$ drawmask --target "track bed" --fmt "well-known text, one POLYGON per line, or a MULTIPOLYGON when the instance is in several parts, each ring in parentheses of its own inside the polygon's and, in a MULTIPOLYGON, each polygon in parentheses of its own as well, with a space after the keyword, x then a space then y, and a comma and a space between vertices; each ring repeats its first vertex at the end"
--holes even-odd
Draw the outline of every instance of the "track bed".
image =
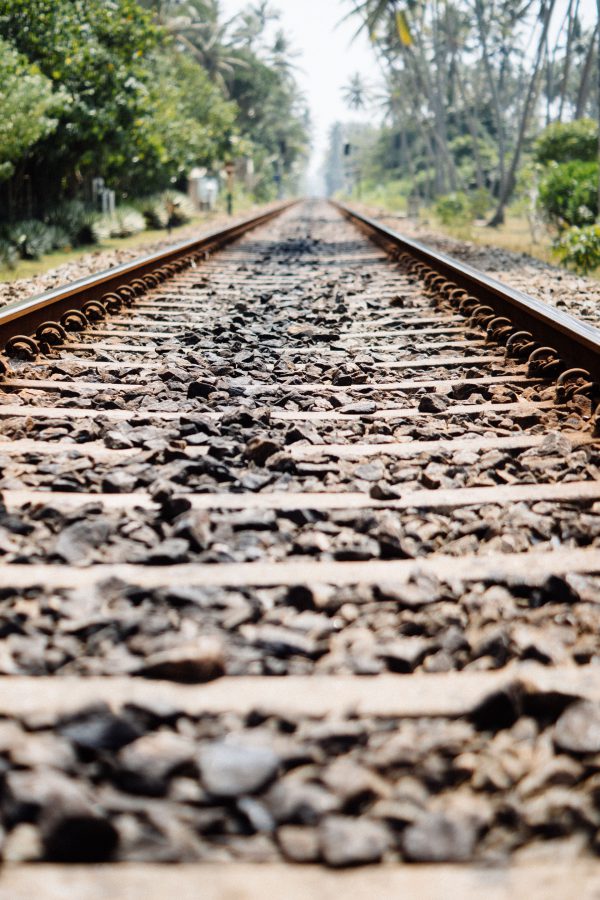
POLYGON ((207 880, 206 897, 257 898, 277 887, 282 896, 446 896, 587 896, 600 881, 595 864, 600 824, 600 446, 592 432, 593 403, 575 380, 556 392, 557 365, 551 353, 536 366, 489 337, 481 311, 467 319, 403 260, 399 263, 325 203, 303 203, 150 288, 131 303, 35 355, 22 351, 0 383, 0 770, 3 780, 0 897, 51 896, 191 896, 207 880), (65 863, 114 863, 97 870, 60 867, 65 863), (177 862, 179 876, 150 864, 177 862))

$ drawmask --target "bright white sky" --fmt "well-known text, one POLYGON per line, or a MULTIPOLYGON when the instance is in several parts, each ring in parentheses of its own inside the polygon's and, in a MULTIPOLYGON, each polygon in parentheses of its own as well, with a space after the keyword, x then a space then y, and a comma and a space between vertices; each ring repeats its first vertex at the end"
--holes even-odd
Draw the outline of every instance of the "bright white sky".
MULTIPOLYGON (((365 33, 352 40, 357 28, 356 19, 340 23, 351 7, 347 0, 273 0, 273 6, 282 12, 281 26, 292 44, 301 54, 295 61, 299 68, 298 79, 307 98, 313 124, 313 151, 310 168, 312 181, 323 159, 329 127, 337 120, 359 120, 361 116, 345 107, 342 97, 342 89, 349 81, 351 76, 358 71, 368 80, 377 80, 377 66, 374 54, 365 33)), ((248 5, 248 0, 221 0, 224 17, 228 18, 248 5)))

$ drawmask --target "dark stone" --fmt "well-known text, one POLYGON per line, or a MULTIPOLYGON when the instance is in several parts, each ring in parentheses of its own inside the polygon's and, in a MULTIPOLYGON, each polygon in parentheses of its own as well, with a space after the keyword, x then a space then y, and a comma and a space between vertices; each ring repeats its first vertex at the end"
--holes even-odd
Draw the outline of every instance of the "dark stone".
POLYGON ((115 751, 140 737, 140 731, 124 719, 114 714, 106 704, 100 704, 80 712, 75 716, 61 723, 58 728, 59 733, 67 738, 79 748, 87 750, 102 750, 115 751))
POLYGON ((448 406, 448 401, 443 397, 437 394, 425 394, 420 400, 418 406, 419 412, 436 413, 444 412, 448 406))
POLYGON ((205 399, 215 390, 215 386, 210 383, 202 381, 193 381, 188 386, 187 395, 188 399, 202 398, 205 399))
POLYGON ((267 438, 257 436, 250 439, 245 449, 245 456, 259 466, 263 466, 270 457, 282 449, 281 444, 267 438))
POLYGON ((70 814, 64 815, 58 810, 50 814, 42 824, 41 830, 45 856, 48 861, 68 863, 99 863, 108 861, 114 857, 119 841, 118 832, 108 820, 93 814, 70 814))

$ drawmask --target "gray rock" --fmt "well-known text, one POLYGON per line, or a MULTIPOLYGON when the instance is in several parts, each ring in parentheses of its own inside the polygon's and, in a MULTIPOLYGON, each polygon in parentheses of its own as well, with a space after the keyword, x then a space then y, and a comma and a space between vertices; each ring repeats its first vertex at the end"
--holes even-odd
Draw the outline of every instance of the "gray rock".
POLYGON ((600 704, 589 701, 580 701, 572 704, 563 712, 556 723, 554 730, 554 742, 561 749, 571 753, 595 753, 600 752, 600 704))
POLYGON ((425 812, 422 817, 404 831, 402 841, 403 853, 407 859, 419 862, 458 862, 471 860, 477 840, 477 826, 473 821, 447 815, 441 812, 425 812))
POLYGON ((200 751, 198 759, 203 783, 207 791, 215 796, 230 797, 258 792, 275 777, 280 763, 278 755, 269 747, 231 740, 222 740, 207 745, 200 751))
POLYGON ((101 547, 106 543, 111 530, 109 522, 102 520, 92 522, 78 521, 64 528, 57 538, 54 548, 54 553, 59 556, 66 562, 73 564, 87 560, 94 549, 101 547))
POLYGON ((196 748, 194 742, 169 731, 158 731, 144 736, 123 748, 118 755, 118 761, 122 769, 120 780, 128 790, 143 791, 154 795, 166 792, 169 777, 174 770, 186 765, 191 765, 195 758, 196 748))
POLYGON ((5 863, 18 863, 38 860, 42 855, 43 850, 41 838, 39 830, 35 825, 23 822, 10 831, 6 837, 2 849, 2 858, 5 863))
POLYGON ((334 867, 342 867, 379 862, 390 845, 390 834, 383 824, 366 819, 358 819, 341 816, 329 816, 319 826, 319 839, 322 856, 327 864, 334 867))
POLYGON ((329 791, 317 784, 305 781, 291 774, 274 785, 265 797, 265 801, 278 824, 289 823, 308 825, 314 825, 324 816, 336 810, 340 804, 337 798, 329 791))
POLYGON ((299 863, 305 863, 316 862, 319 857, 319 841, 317 829, 292 825, 287 825, 278 829, 277 837, 282 853, 288 860, 299 863))

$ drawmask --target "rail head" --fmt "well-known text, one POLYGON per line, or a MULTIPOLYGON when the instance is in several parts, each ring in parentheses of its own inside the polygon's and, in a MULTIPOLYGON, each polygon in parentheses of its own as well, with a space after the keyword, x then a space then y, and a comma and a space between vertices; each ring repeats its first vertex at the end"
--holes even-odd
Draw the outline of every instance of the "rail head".
POLYGON ((568 365, 586 369, 595 381, 600 382, 600 329, 579 320, 575 317, 505 284, 471 266, 406 236, 338 201, 330 200, 331 204, 343 215, 368 235, 411 255, 417 260, 426 264, 494 310, 496 315, 510 318, 515 325, 532 333, 537 343, 552 346, 568 365))
MULTIPOLYGON (((104 296, 117 294, 115 302, 119 300, 118 291, 130 286, 132 282, 140 282, 157 271, 177 263, 217 249, 236 240, 257 227, 266 223, 296 204, 298 199, 275 204, 255 215, 237 222, 226 228, 203 234, 198 238, 176 243, 158 252, 142 256, 129 262, 85 277, 34 296, 18 300, 0 308, 0 352, 5 349, 16 336, 34 335, 41 326, 52 323, 60 325, 66 314, 75 312, 81 315, 83 307, 90 302, 98 304, 104 296)), ((97 311, 100 315, 103 309, 99 307, 97 311)))

